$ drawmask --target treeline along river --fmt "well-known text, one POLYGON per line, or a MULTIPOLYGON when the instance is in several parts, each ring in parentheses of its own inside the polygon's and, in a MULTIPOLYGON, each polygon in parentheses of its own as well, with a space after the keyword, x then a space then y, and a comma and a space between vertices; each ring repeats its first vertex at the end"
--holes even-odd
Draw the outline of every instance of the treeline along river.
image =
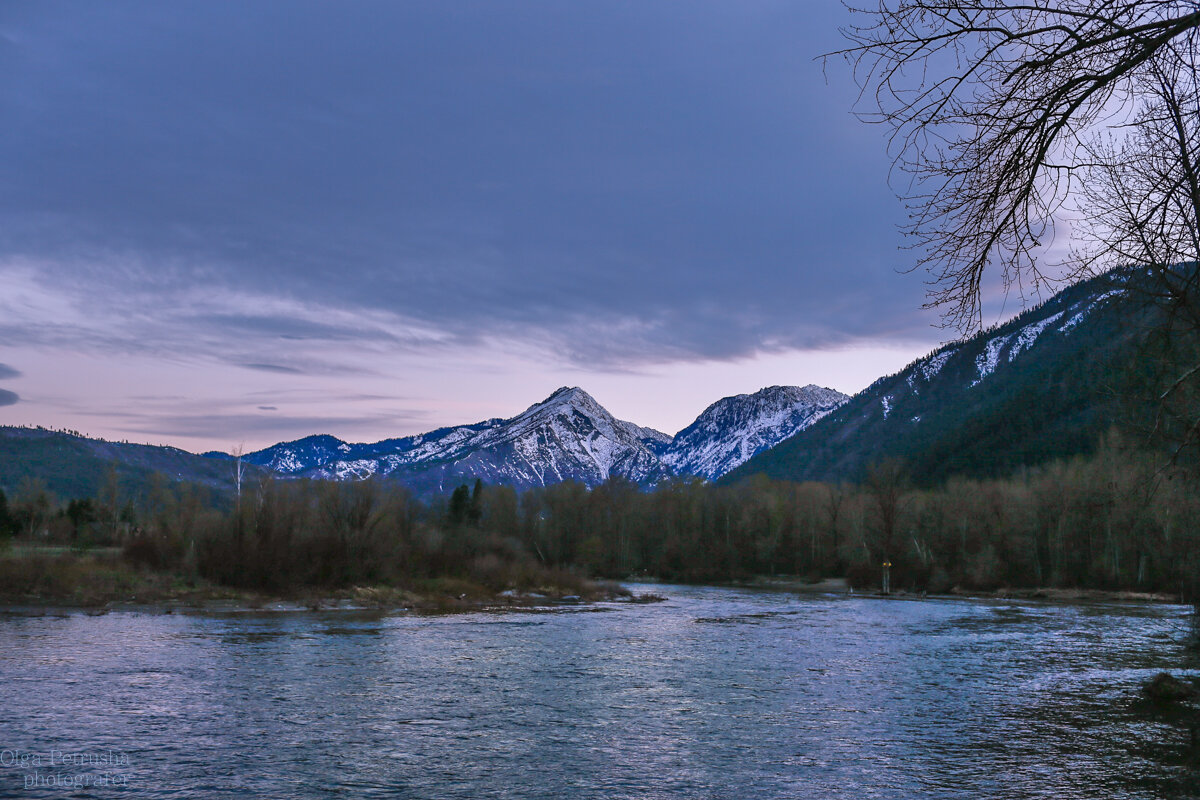
POLYGON ((1186 731, 1142 710, 1137 689, 1157 671, 1186 664, 1187 607, 1161 605, 1057 605, 999 601, 810 596, 722 588, 639 586, 671 598, 654 605, 605 604, 526 611, 427 616, 349 612, 164 615, 131 613, 0 616, 0 797, 79 797, 736 798, 1160 798, 1195 796, 1197 788, 1184 756, 1186 731))

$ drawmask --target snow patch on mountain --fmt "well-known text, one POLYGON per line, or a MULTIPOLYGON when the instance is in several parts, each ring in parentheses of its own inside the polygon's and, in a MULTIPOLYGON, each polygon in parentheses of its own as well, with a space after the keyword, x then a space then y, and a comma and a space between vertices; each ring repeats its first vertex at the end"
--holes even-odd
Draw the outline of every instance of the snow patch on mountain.
POLYGON ((976 357, 975 364, 978 376, 972 383, 971 387, 977 385, 994 372, 999 363, 1001 352, 1015 334, 1008 335, 995 337, 987 342, 983 352, 976 357))
MULTIPOLYGON (((970 385, 976 386, 993 373, 1002 361, 1011 363, 1023 352, 1032 347, 1045 331, 1051 328, 1066 314, 1063 310, 1031 323, 1014 332, 994 337, 986 342, 984 349, 976 358, 975 363, 978 376, 970 385)), ((1077 316, 1080 320, 1095 303, 1104 298, 1103 296, 1095 301, 1077 316)), ((1058 330, 1064 330, 1076 324, 1078 320, 1070 321, 1058 330)))
POLYGON ((924 379, 927 383, 933 380, 940 372, 950 358, 957 352, 957 348, 948 348, 928 358, 919 368, 924 379))
MULTIPOLYGON (((1059 332, 1066 333, 1079 324, 1087 315, 1090 310, 1090 306, 1085 305, 1074 314, 1064 323, 1059 327, 1059 332)), ((1078 306, 1072 307, 1077 308, 1078 306)))
POLYGON ((1012 361, 1023 351, 1032 346, 1045 330, 1056 322, 1064 315, 1065 311, 1061 311, 1051 316, 1022 328, 1015 336, 1015 341, 1008 354, 1008 362, 1012 361))
POLYGON ((334 465, 335 471, 332 476, 338 480, 363 480, 375 474, 379 466, 379 461, 368 459, 358 459, 349 461, 337 461, 334 465))
POLYGON ((324 463, 340 454, 348 451, 349 445, 333 436, 325 435, 314 435, 292 442, 278 444, 266 449, 245 455, 242 459, 249 463, 266 467, 282 475, 298 475, 310 468, 315 463, 324 463))
POLYGON ((1118 288, 1108 291, 1089 301, 1077 304, 1073 309, 1079 309, 1059 328, 1059 332, 1066 333, 1083 321, 1086 317, 1102 303, 1122 294, 1126 290, 1118 288))

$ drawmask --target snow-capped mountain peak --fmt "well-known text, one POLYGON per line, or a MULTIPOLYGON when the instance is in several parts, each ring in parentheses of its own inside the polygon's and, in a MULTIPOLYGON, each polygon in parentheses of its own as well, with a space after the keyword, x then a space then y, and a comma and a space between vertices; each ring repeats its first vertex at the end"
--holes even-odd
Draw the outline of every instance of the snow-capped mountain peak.
POLYGON ((712 404, 689 426, 678 433, 661 458, 676 474, 688 474, 713 479, 721 476, 763 450, 772 447, 812 424, 846 401, 848 397, 840 392, 815 385, 801 386, 772 386, 751 394, 743 394, 724 398, 712 404))
POLYGON ((844 394, 812 385, 804 387, 774 386, 749 395, 726 398, 712 405, 677 437, 618 419, 580 387, 562 387, 512 418, 488 420, 370 444, 348 444, 331 436, 316 436, 277 445, 246 457, 283 475, 339 480, 361 479, 376 475, 394 478, 422 490, 441 490, 478 477, 486 482, 528 488, 574 479, 592 486, 616 476, 647 486, 674 474, 696 475, 713 479, 805 427, 844 401, 844 394))
POLYGON ((639 482, 651 479, 662 471, 657 456, 643 440, 646 432, 641 427, 615 418, 591 396, 579 387, 563 387, 504 424, 484 433, 471 443, 473 447, 496 448, 503 445, 513 448, 514 464, 523 470, 527 466, 542 484, 546 483, 548 474, 558 481, 574 476, 590 483, 600 482, 615 474, 639 482), (544 462, 546 470, 536 466, 544 462))
POLYGON ((375 475, 392 477, 422 489, 438 489, 479 478, 487 482, 526 488, 575 479, 593 486, 615 475, 646 485, 670 475, 657 456, 672 440, 666 434, 617 419, 580 387, 562 387, 515 417, 444 428, 422 434, 370 444, 350 445, 330 437, 314 437, 277 445, 255 454, 250 459, 286 475, 339 480, 361 479, 375 475))
POLYGON ((564 407, 595 419, 611 420, 611 424, 621 431, 622 435, 629 435, 652 448, 667 446, 673 440, 672 436, 652 428, 639 426, 633 423, 616 419, 586 391, 579 387, 562 387, 554 392, 545 400, 530 407, 524 414, 528 414, 555 408, 564 407))
POLYGON ((530 419, 544 419, 557 414, 577 412, 589 417, 613 419, 611 414, 588 393, 579 387, 561 387, 544 400, 529 407, 526 411, 509 421, 510 423, 530 419))

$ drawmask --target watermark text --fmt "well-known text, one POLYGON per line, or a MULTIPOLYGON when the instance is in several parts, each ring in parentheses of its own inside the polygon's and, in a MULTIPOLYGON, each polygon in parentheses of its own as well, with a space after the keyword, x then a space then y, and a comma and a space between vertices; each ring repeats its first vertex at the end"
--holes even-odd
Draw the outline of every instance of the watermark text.
POLYGON ((19 780, 25 789, 75 789, 91 787, 127 787, 129 783, 128 769, 130 762, 128 753, 112 749, 103 750, 81 751, 52 749, 46 750, 26 750, 18 748, 0 749, 0 770, 20 773, 19 780))

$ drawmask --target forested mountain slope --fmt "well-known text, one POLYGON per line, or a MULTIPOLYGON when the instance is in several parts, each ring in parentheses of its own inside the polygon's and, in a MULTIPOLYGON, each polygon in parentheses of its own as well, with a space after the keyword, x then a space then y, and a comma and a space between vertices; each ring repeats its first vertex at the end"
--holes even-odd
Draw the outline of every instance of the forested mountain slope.
MULTIPOLYGON (((124 443, 89 438, 70 433, 39 428, 0 427, 0 488, 17 489, 25 479, 41 480, 50 491, 63 498, 96 496, 111 470, 115 470, 122 485, 133 486, 144 484, 156 472, 168 480, 185 481, 224 491, 234 490, 236 466, 230 459, 221 460, 194 454, 172 447, 124 443)), ((246 478, 252 478, 260 474, 260 469, 246 464, 246 478)))
POLYGON ((1129 273, 1100 277, 1069 288, 1006 323, 961 342, 947 345, 894 374, 882 378, 812 426, 746 463, 723 478, 728 483, 758 472, 783 480, 860 480, 869 464, 891 457, 903 458, 914 481, 931 484, 953 475, 998 476, 1025 465, 1090 451, 1102 433, 1128 415, 1147 412, 1146 406, 1128 402, 1131 391, 1137 391, 1138 348, 1149 327, 1149 310, 1130 299, 1129 273))

